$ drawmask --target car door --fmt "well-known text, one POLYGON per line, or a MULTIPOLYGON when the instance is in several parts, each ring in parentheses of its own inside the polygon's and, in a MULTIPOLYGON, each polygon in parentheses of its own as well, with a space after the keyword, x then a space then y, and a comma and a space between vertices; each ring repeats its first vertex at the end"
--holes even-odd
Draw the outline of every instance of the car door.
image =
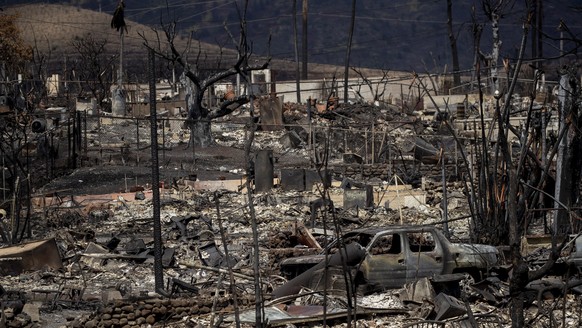
POLYGON ((376 235, 371 242, 367 249, 367 255, 360 265, 360 269, 369 287, 375 289, 382 289, 399 288, 406 282, 406 259, 403 250, 402 236, 398 233, 385 233, 376 235))
POLYGON ((435 275, 442 274, 444 270, 443 250, 438 238, 434 231, 418 231, 414 232, 405 232, 406 262, 406 278, 407 282, 412 282, 424 277, 429 277, 435 275))

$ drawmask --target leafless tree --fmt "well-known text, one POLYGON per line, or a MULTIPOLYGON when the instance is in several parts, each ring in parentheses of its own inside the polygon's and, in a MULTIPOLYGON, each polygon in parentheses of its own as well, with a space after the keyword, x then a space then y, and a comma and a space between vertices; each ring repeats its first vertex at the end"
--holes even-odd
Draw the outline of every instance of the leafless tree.
MULTIPOLYGON (((364 75, 362 71, 354 67, 350 68, 357 74, 362 81, 364 85, 368 87, 370 93, 373 97, 373 102, 379 101, 383 99, 389 82, 389 70, 382 70, 382 75, 378 79, 374 81, 370 78, 364 75)), ((361 99, 365 99, 358 90, 355 91, 361 99)))
MULTIPOLYGON (((30 107, 33 109, 42 104, 46 106, 48 102, 49 91, 47 87, 49 79, 48 66, 51 61, 52 54, 50 50, 45 52, 40 49, 36 35, 34 37, 34 44, 32 48, 32 55, 28 64, 30 68, 31 75, 30 77, 33 82, 26 91, 26 97, 30 107)), ((49 44, 51 43, 47 40, 49 44)))
POLYGON ((116 57, 107 53, 107 41, 96 37, 89 33, 85 37, 72 40, 71 44, 78 54, 78 58, 74 63, 72 70, 74 78, 79 82, 79 96, 83 96, 89 93, 95 100, 101 109, 104 105, 104 100, 108 98, 111 85, 111 74, 112 64, 116 57))
POLYGON ((270 62, 270 57, 255 60, 252 54, 252 49, 246 33, 246 4, 244 11, 239 9, 240 27, 240 35, 236 43, 237 61, 228 68, 218 68, 204 75, 201 58, 202 54, 200 47, 194 60, 190 62, 188 57, 188 49, 181 51, 176 46, 177 31, 175 22, 163 25, 163 31, 169 52, 161 51, 160 44, 154 45, 142 34, 147 48, 154 49, 159 56, 176 63, 183 69, 183 73, 191 83, 191 91, 187 101, 189 125, 191 132, 193 145, 206 147, 212 144, 213 140, 210 134, 210 125, 212 120, 229 114, 241 106, 252 100, 249 94, 239 95, 224 102, 218 108, 209 108, 203 101, 205 93, 211 86, 220 81, 239 74, 247 74, 254 70, 259 70, 267 68, 270 62))
POLYGON ((27 133, 30 126, 30 117, 27 112, 22 92, 22 81, 16 77, 20 74, 27 79, 30 75, 26 73, 33 55, 33 48, 25 43, 16 24, 17 15, 9 15, 0 13, 0 77, 2 81, 0 88, 0 96, 8 96, 7 106, 12 112, 3 115, 0 119, 0 153, 3 169, 6 171, 4 175, 7 190, 3 190, 3 202, 0 207, 8 210, 8 214, 11 218, 10 232, 4 231, 2 236, 4 243, 15 243, 20 241, 24 236, 30 216, 30 197, 32 189, 30 183, 30 155, 28 151, 30 143, 27 133))
POLYGON ((8 76, 13 78, 19 73, 23 73, 26 62, 32 57, 32 50, 30 46, 26 44, 22 38, 16 22, 18 15, 13 15, 0 13, 0 75, 2 81, 6 81, 8 76))

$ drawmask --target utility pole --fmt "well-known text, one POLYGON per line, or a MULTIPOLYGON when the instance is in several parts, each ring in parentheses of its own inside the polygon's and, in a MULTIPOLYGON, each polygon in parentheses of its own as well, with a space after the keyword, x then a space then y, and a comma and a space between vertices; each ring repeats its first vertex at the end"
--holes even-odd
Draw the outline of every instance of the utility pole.
POLYGON ((542 0, 535 0, 532 21, 533 28, 531 37, 532 41, 531 46, 531 53, 534 60, 533 64, 538 71, 541 67, 542 63, 539 59, 543 58, 543 47, 542 40, 543 36, 542 32, 543 26, 542 24, 543 20, 543 9, 542 0))
POLYGON ((344 103, 348 103, 348 86, 349 70, 349 66, 351 51, 355 21, 356 4, 356 0, 352 0, 351 15, 350 27, 348 37, 348 41, 347 45, 345 62, 344 73, 344 103))
POLYGON ((307 31, 308 27, 307 21, 308 17, 308 0, 303 0, 302 17, 302 34, 303 32, 302 41, 302 74, 301 78, 305 80, 308 78, 308 41, 307 37, 308 35, 307 31))
POLYGON ((300 77, 300 69, 298 51, 298 44, 297 21, 296 17, 297 9, 297 0, 293 0, 292 17, 293 21, 294 41, 294 47, 296 66, 296 91, 297 103, 301 103, 300 77))
POLYGON ((447 21, 448 35, 451 49, 453 69, 453 87, 458 87, 461 83, 461 79, 459 70, 460 68, 456 38, 454 34, 453 24, 452 5, 452 0, 447 0, 447 15, 448 19, 447 21))

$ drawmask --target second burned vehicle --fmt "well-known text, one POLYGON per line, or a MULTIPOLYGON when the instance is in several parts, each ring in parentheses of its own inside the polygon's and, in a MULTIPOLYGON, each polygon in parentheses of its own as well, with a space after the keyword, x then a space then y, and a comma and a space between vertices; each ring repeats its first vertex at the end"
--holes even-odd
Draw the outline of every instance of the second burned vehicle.
POLYGON ((292 258, 284 260, 281 264, 282 272, 295 277, 273 294, 277 297, 292 294, 302 287, 315 287, 314 279, 320 279, 323 268, 348 268, 356 285, 365 286, 365 291, 399 288, 405 284, 426 277, 457 273, 467 273, 477 280, 499 263, 499 251, 490 245, 455 243, 448 240, 440 229, 430 226, 390 226, 359 229, 345 234, 342 239, 343 248, 339 248, 340 243, 332 243, 328 249, 327 262, 325 254, 292 258), (344 262, 348 267, 342 267, 344 262))

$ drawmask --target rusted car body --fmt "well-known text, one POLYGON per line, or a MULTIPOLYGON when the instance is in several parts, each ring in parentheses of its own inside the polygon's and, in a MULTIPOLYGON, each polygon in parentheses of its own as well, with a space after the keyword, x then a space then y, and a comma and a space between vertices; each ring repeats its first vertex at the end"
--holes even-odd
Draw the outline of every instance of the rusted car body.
MULTIPOLYGON (((390 226, 361 229, 349 232, 343 236, 343 245, 349 245, 356 242, 364 249, 360 259, 349 259, 357 263, 354 267, 356 284, 364 284, 371 290, 400 288, 405 284, 426 277, 446 274, 467 272, 477 280, 491 268, 498 264, 498 251, 495 247, 487 245, 451 243, 438 228, 430 226, 390 226)), ((284 273, 297 272, 297 268, 306 268, 322 261, 326 255, 300 257, 283 260, 280 267, 284 273)), ((332 244, 328 250, 328 255, 337 252, 337 245, 332 244)))

